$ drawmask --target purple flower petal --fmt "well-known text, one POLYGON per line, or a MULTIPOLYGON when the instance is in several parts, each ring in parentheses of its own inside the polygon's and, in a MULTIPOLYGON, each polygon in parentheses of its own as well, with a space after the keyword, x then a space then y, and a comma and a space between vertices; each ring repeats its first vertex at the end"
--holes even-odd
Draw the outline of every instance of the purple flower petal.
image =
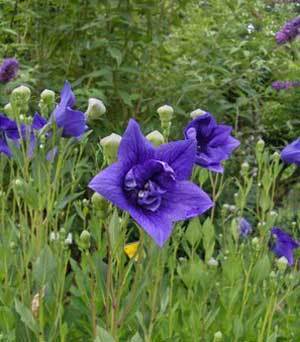
POLYGON ((0 139, 0 154, 3 153, 9 157, 11 157, 12 154, 8 145, 5 139, 0 139))
POLYGON ((175 172, 177 180, 185 180, 190 178, 192 173, 193 165, 195 161, 196 151, 196 145, 195 141, 191 140, 187 140, 183 141, 179 141, 173 142, 159 146, 154 157, 160 160, 163 160, 169 164, 175 172))
POLYGON ((153 158, 154 154, 154 149, 150 142, 144 137, 137 122, 135 120, 131 119, 125 132, 122 138, 119 149, 118 154, 118 161, 123 162, 129 167, 133 165, 142 163, 148 159, 153 158))
POLYGON ((31 127, 36 130, 39 130, 43 128, 47 123, 47 119, 46 119, 38 114, 39 113, 35 113, 31 127))
POLYGON ((284 162, 289 163, 293 163, 299 166, 300 166, 300 138, 299 138, 293 142, 285 147, 282 151, 281 154, 281 158, 284 162))
POLYGON ((276 236, 276 241, 273 247, 272 246, 272 251, 275 253, 277 257, 282 257, 282 256, 286 257, 289 263, 289 265, 293 265, 294 261, 293 256, 293 250, 300 247, 300 243, 298 241, 294 240, 292 236, 281 229, 276 227, 273 227, 271 231, 272 235, 276 236))
POLYGON ((14 58, 7 58, 8 59, 4 59, 3 63, 0 66, 0 83, 7 83, 16 77, 17 74, 19 69, 19 62, 14 58))

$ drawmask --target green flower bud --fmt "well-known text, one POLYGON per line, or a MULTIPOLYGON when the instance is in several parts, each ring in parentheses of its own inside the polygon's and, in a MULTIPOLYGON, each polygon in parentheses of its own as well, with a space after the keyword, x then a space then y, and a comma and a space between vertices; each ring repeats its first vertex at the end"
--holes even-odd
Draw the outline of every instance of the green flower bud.
POLYGON ((82 201, 82 203, 84 207, 88 207, 89 203, 88 199, 84 198, 82 201))
POLYGON ((281 257, 276 261, 278 269, 282 272, 284 272, 286 270, 288 263, 288 261, 286 257, 283 256, 281 257))
POLYGON ((25 103, 28 104, 31 95, 31 91, 29 87, 25 86, 22 85, 14 89, 11 94, 11 103, 15 105, 21 105, 25 103))
POLYGON ((50 90, 47 89, 43 90, 40 96, 41 101, 42 101, 46 104, 53 105, 55 102, 55 92, 51 90, 50 90))
POLYGON ((64 242, 65 245, 70 245, 74 242, 73 241, 72 233, 68 233, 66 238, 64 242))
POLYGON ((103 149, 104 156, 108 162, 108 163, 116 162, 118 149, 122 138, 120 135, 113 133, 112 134, 108 136, 101 139, 100 142, 101 145, 103 149))
POLYGON ((207 263, 208 265, 213 267, 217 267, 219 263, 218 262, 215 258, 214 259, 213 257, 209 259, 207 263))
POLYGON ((148 134, 146 137, 154 146, 158 146, 164 143, 164 138, 162 134, 159 131, 155 130, 148 134))
POLYGON ((96 120, 100 118, 106 112, 106 108, 104 104, 101 100, 94 98, 90 98, 88 102, 88 107, 86 113, 87 117, 89 121, 96 120))
POLYGON ((280 160, 280 154, 276 151, 275 151, 272 156, 272 159, 277 162, 280 160))
POLYGON ((198 109, 195 110, 190 113, 191 118, 193 119, 197 118, 197 117, 202 115, 206 113, 206 111, 202 111, 204 110, 198 108, 198 109))
POLYGON ((87 230, 83 230, 80 235, 80 241, 81 245, 84 249, 88 249, 90 246, 90 234, 87 230))
POLYGON ((243 162, 241 166, 242 170, 247 171, 249 170, 249 163, 245 161, 246 162, 243 162))
POLYGON ((46 117, 53 111, 55 104, 55 92, 51 90, 46 89, 41 93, 40 98, 39 105, 41 112, 42 115, 46 117))
POLYGON ((162 106, 157 109, 157 113, 159 114, 160 119, 162 123, 168 123, 170 122, 172 118, 174 113, 174 109, 170 106, 169 105, 166 105, 162 106))
POLYGON ((214 341, 221 341, 223 338, 222 332, 220 331, 219 331, 215 333, 214 336, 214 341))
POLYGON ((10 118, 13 114, 13 111, 11 103, 7 103, 4 107, 4 112, 8 115, 6 116, 10 116, 10 118))
POLYGON ((108 207, 109 205, 108 201, 101 195, 96 192, 92 195, 92 197, 91 199, 94 210, 95 210, 100 213, 101 217, 103 218, 106 216, 108 207))
POLYGON ((263 152, 265 145, 265 144, 264 140, 260 139, 259 139, 256 144, 256 148, 258 152, 263 152))

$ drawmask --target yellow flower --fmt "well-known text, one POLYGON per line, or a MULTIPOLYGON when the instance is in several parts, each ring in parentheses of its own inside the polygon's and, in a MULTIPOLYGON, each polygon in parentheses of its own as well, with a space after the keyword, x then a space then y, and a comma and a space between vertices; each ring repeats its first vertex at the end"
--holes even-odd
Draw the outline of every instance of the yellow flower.
POLYGON ((135 262, 138 258, 137 251, 140 243, 141 242, 137 241, 125 245, 124 247, 124 251, 127 256, 131 259, 131 258, 135 257, 135 262))

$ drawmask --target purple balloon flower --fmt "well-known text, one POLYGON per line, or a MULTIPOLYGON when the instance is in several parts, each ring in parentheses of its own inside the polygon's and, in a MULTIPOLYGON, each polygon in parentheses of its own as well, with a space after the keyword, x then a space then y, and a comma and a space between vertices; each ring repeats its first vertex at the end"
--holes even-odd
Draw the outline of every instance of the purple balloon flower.
POLYGON ((280 31, 276 33, 275 38, 277 42, 277 44, 283 44, 289 41, 291 41, 295 38, 300 34, 300 16, 299 16, 287 22, 280 31))
POLYGON ((184 132, 186 140, 187 139, 197 140, 197 150, 195 163, 214 172, 219 172, 223 173, 224 169, 221 163, 225 160, 228 159, 234 149, 235 149, 240 145, 239 141, 231 136, 232 127, 227 125, 217 124, 213 116, 208 112, 207 112, 197 117, 188 124, 184 132))
POLYGON ((252 228, 250 223, 244 218, 240 218, 238 222, 239 226, 239 230, 240 234, 242 237, 246 237, 252 232, 252 228))
POLYGON ((61 101, 56 107, 52 115, 51 120, 55 121, 58 127, 62 129, 62 137, 73 137, 80 138, 83 134, 86 128, 86 118, 84 113, 80 111, 72 109, 75 104, 76 100, 73 92, 72 91, 70 83, 66 81, 63 88, 61 92, 61 101))
POLYGON ((8 59, 4 59, 3 63, 0 66, 0 83, 7 83, 9 82, 16 77, 17 73, 19 69, 19 62, 14 58, 6 58, 8 59))
POLYGON ((293 237, 289 234, 280 229, 281 228, 273 227, 271 231, 272 235, 275 236, 276 240, 274 245, 272 248, 272 250, 276 255, 279 258, 283 256, 288 260, 289 265, 294 265, 293 250, 300 247, 300 243, 292 238, 293 237))
POLYGON ((172 231, 174 222, 191 218, 208 210, 213 204, 208 195, 196 185, 188 181, 191 174, 195 157, 196 147, 193 140, 178 141, 169 143, 156 148, 143 136, 137 122, 131 119, 121 141, 118 153, 118 161, 102 171, 90 181, 89 187, 103 196, 121 209, 128 211, 133 219, 151 236, 158 245, 162 246, 169 237, 172 231))
POLYGON ((11 157, 12 153, 9 147, 8 142, 9 139, 17 143, 20 137, 18 129, 16 122, 8 118, 1 114, 0 115, 0 153, 4 153, 5 154, 9 157, 11 157))
POLYGON ((295 140, 295 141, 288 145, 282 150, 281 154, 281 158, 284 162, 289 163, 293 163, 299 166, 300 166, 300 138, 299 138, 295 140))

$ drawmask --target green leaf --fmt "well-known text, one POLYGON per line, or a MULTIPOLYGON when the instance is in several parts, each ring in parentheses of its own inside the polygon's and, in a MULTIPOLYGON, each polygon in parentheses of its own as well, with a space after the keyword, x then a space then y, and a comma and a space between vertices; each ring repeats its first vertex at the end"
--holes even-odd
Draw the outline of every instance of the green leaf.
POLYGON ((39 330, 38 325, 33 316, 30 310, 23 304, 19 301, 20 300, 15 299, 15 309, 16 311, 19 315, 23 323, 31 330, 35 333, 38 334, 39 330))
POLYGON ((97 327, 96 332, 97 336, 94 341, 95 342, 115 342, 114 338, 104 329, 98 326, 97 327))
POLYGON ((210 218, 207 218, 203 225, 202 229, 203 237, 203 244, 205 251, 205 260, 207 261, 212 257, 214 249, 215 241, 215 235, 214 226, 211 221, 210 218))
POLYGON ((115 59, 117 63, 117 64, 119 67, 122 62, 123 56, 122 57, 122 52, 118 49, 113 47, 109 47, 108 50, 109 54, 110 52, 111 57, 115 59))
POLYGON ((267 254, 266 254, 260 258, 259 259, 255 266, 253 270, 253 274, 254 280, 256 283, 260 282, 269 276, 271 269, 271 264, 269 258, 267 254))
POLYGON ((119 218, 117 209, 114 209, 114 211, 109 224, 108 229, 110 241, 113 251, 114 250, 119 246, 121 231, 121 227, 120 220, 119 218))
POLYGON ((56 271, 57 265, 57 263, 55 257, 52 252, 50 248, 46 245, 42 250, 39 256, 36 260, 33 265, 33 279, 35 280, 39 287, 43 286, 46 282, 50 281, 54 276, 56 271))
POLYGON ((185 237, 189 243, 193 246, 197 246, 200 243, 202 234, 201 231, 201 226, 198 216, 190 221, 187 229, 185 233, 185 237))

